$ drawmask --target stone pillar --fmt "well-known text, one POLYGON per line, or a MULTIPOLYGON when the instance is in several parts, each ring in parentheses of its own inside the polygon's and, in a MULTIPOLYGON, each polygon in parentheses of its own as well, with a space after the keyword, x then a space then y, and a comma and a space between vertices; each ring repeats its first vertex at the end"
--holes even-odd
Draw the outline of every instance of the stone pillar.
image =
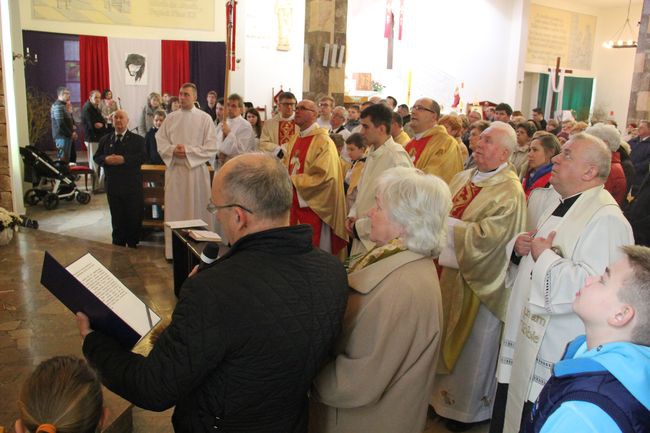
POLYGON ((635 60, 628 113, 627 123, 643 120, 650 120, 650 0, 644 0, 638 38, 638 45, 635 60))
POLYGON ((332 44, 337 45, 337 61, 341 47, 346 45, 347 10, 348 0, 306 0, 305 21, 305 43, 306 57, 304 65, 303 86, 303 98, 317 101, 321 96, 330 95, 336 100, 336 105, 343 105, 345 70, 345 60, 339 68, 336 61, 336 67, 331 67, 332 61, 332 44), (325 44, 329 44, 328 67, 323 66, 325 44))
POLYGON ((12 187, 10 175, 9 156, 7 133, 7 123, 5 109, 5 103, 3 77, 2 64, 0 61, 0 206, 11 211, 13 210, 12 194, 12 187))

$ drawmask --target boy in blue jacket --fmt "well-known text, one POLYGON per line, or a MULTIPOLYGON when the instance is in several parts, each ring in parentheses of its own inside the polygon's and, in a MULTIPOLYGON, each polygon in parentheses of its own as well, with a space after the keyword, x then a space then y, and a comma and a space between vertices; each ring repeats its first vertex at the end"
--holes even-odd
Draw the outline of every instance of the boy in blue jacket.
POLYGON ((555 364, 552 377, 542 391, 532 411, 530 419, 523 421, 523 432, 564 433, 605 432, 609 433, 628 432, 650 432, 650 341, 650 248, 638 246, 627 246, 622 248, 626 256, 606 269, 604 275, 587 278, 584 286, 576 294, 573 309, 585 324, 586 336, 579 337, 568 345, 563 359, 555 364))

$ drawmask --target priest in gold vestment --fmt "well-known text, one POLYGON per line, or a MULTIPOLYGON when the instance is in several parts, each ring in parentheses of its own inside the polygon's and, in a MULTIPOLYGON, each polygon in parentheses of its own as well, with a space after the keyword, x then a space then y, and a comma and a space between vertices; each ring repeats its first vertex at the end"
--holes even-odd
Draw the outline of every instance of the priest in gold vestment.
POLYGON ((259 144, 259 150, 272 153, 277 156, 280 151, 285 152, 287 144, 293 136, 298 134, 299 129, 294 120, 294 109, 297 103, 296 97, 290 92, 283 92, 279 97, 279 110, 277 115, 265 121, 261 133, 259 144))
POLYGON ((474 155, 477 167, 457 174, 450 183, 453 200, 448 236, 448 244, 439 257, 439 263, 442 267, 441 280, 445 324, 439 373, 436 378, 432 404, 437 414, 447 419, 448 429, 458 431, 472 423, 490 419, 496 386, 495 375, 500 336, 509 296, 504 284, 508 261, 505 248, 508 241, 525 228, 525 196, 518 178, 508 160, 516 145, 515 131, 506 123, 496 122, 482 133, 474 155))
POLYGON ((411 158, 416 168, 420 169, 426 173, 436 175, 449 183, 454 176, 463 169, 463 159, 460 146, 456 140, 448 134, 445 128, 437 123, 440 117, 440 105, 431 98, 422 98, 417 100, 412 110, 410 126, 415 134, 413 138, 405 147, 411 158))
POLYGON ((310 224, 313 230, 312 244, 336 255, 345 254, 348 237, 345 228, 346 210, 342 168, 337 150, 326 129, 320 128, 316 122, 317 108, 313 101, 303 100, 296 107, 295 123, 300 129, 299 135, 294 135, 287 145, 287 150, 284 155, 284 162, 288 169, 294 188, 294 196, 290 216, 290 224, 310 224))

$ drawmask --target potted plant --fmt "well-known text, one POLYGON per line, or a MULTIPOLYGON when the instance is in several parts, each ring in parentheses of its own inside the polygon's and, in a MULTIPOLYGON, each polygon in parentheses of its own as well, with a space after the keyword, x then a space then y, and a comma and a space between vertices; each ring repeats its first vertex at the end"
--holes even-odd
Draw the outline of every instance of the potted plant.
POLYGON ((13 237, 13 233, 18 230, 18 226, 22 223, 22 218, 18 214, 8 211, 0 206, 0 246, 5 245, 9 243, 13 237))

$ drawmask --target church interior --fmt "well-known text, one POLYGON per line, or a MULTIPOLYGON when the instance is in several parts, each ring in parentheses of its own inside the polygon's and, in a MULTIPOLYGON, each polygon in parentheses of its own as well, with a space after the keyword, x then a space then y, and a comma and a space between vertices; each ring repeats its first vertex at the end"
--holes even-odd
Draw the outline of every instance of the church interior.
MULTIPOLYGON (((89 205, 62 200, 53 211, 24 201, 29 187, 19 149, 30 143, 53 155, 55 148, 46 122, 38 137, 34 138, 34 99, 39 95, 48 101, 46 115, 60 85, 70 87, 73 108, 79 111, 86 100, 88 90, 100 86, 84 81, 84 70, 82 45, 92 38, 107 39, 107 75, 100 78, 130 115, 129 129, 137 128, 138 116, 149 92, 174 93, 181 82, 194 81, 199 89, 198 103, 203 103, 208 90, 215 89, 219 97, 236 92, 255 105, 263 120, 270 119, 277 108, 276 94, 281 90, 293 92, 301 100, 331 95, 339 105, 359 104, 374 96, 392 96, 409 107, 422 96, 438 101, 444 113, 463 113, 504 102, 530 119, 534 107, 543 107, 547 118, 614 121, 622 134, 629 123, 649 118, 650 104, 650 46, 639 41, 649 35, 650 0, 461 0, 453 2, 406 0, 239 0, 234 22, 227 17, 227 0, 199 0, 184 2, 69 0, 13 0, 0 2, 1 75, 0 90, 0 207, 39 222, 39 229, 19 228, 8 245, 0 246, 0 431, 14 431, 17 392, 25 378, 41 361, 58 354, 81 355, 80 340, 73 315, 39 283, 45 250, 65 265, 90 252, 163 319, 168 319, 175 307, 173 264, 165 259, 162 234, 154 223, 136 251, 111 245, 111 223, 107 198, 79 177, 78 187, 92 195, 89 205), (137 47, 147 54, 146 82, 128 83, 118 47, 137 47), (185 58, 180 69, 164 46, 179 47, 182 40, 185 58), (638 47, 608 48, 606 42, 619 37, 624 41, 639 38, 638 47), (632 32, 620 34, 627 17, 632 32)), ((105 432, 172 432, 171 411, 150 413, 105 390, 109 419, 105 432)), ((77 165, 84 166, 89 159, 82 141, 77 144, 77 165)), ((425 433, 450 431, 441 423, 430 418, 425 433)), ((134 349, 145 354, 151 347, 145 340, 134 349)), ((468 431, 488 432, 488 425, 484 422, 468 431)))

